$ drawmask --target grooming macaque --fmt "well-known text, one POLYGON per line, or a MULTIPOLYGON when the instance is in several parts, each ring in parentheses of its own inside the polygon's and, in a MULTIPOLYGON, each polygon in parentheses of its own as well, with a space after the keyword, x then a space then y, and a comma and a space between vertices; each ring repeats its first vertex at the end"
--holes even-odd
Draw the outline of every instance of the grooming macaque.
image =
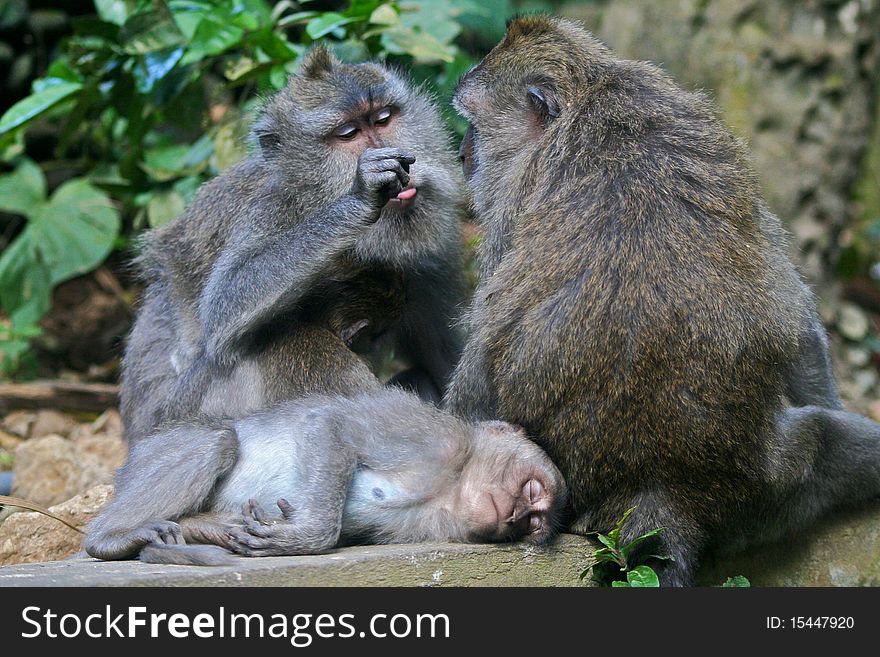
MULTIPOLYGON (((350 373, 347 367, 300 350, 300 341, 288 339, 303 325, 313 326, 311 314, 346 304, 346 287, 366 279, 385 278, 401 289, 390 306, 384 293, 372 301, 392 322, 375 324, 349 346, 372 357, 391 349, 411 367, 399 379, 429 398, 440 398, 459 354, 458 338, 450 327, 462 296, 460 264, 459 175, 440 117, 427 95, 381 64, 343 65, 321 46, 308 53, 288 87, 269 100, 254 129, 255 150, 252 155, 203 187, 183 217, 146 235, 141 263, 148 286, 123 362, 121 401, 126 437, 135 442, 163 423, 200 415, 221 407, 225 416, 235 416, 313 391, 348 394, 359 387, 333 377, 335 372, 350 373)), ((319 351, 338 352, 319 343, 319 351)))
POLYGON ((471 124, 460 151, 477 218, 486 230, 481 256, 482 278, 469 314, 470 334, 445 400, 448 408, 470 420, 497 418, 523 426, 559 467, 568 484, 574 531, 608 531, 628 507, 638 507, 624 531, 631 538, 661 526, 660 546, 643 544, 647 554, 666 554, 675 560, 656 563, 663 585, 691 585, 699 553, 714 545, 776 536, 802 527, 830 508, 880 495, 880 425, 843 410, 830 369, 826 335, 816 314, 814 298, 788 258, 785 231, 764 202, 742 144, 720 123, 715 109, 702 94, 685 92, 653 65, 619 59, 578 24, 543 16, 513 19, 504 40, 461 80, 453 102, 471 124))
POLYGON ((553 535, 560 506, 565 500, 565 483, 547 456, 516 427, 496 420, 470 425, 400 389, 383 388, 349 398, 317 395, 283 403, 229 422, 181 423, 139 440, 133 445, 126 465, 117 472, 115 498, 88 529, 84 547, 91 556, 107 560, 138 556, 147 561, 211 565, 227 562, 229 551, 248 556, 315 554, 346 543, 435 541, 486 542, 524 538, 541 543, 553 535))

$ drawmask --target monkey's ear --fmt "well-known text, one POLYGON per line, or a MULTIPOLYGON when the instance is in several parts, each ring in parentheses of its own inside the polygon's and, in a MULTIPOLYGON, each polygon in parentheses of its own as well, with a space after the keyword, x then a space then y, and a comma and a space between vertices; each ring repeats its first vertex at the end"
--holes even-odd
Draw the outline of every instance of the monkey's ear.
POLYGON ((263 114, 254 124, 252 130, 253 137, 256 141, 262 153, 267 156, 277 153, 281 147, 281 140, 267 116, 263 114))
POLYGON ((327 47, 323 44, 319 44, 309 50, 303 57, 300 67, 300 71, 301 75, 307 78, 317 79, 322 77, 331 70, 338 61, 327 47))
POLYGON ((544 126, 548 125, 551 120, 560 116, 561 108, 557 91, 553 85, 549 83, 534 83, 527 86, 527 95, 532 108, 538 117, 540 122, 544 126))

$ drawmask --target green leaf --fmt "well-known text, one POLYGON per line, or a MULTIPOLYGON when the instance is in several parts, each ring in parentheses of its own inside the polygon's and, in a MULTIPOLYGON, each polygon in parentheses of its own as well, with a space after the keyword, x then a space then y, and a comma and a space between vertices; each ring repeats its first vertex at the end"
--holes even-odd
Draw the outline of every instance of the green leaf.
POLYGON ((58 58, 48 68, 44 77, 47 79, 57 79, 63 81, 78 83, 83 82, 83 77, 81 73, 73 68, 67 60, 63 58, 58 58))
POLYGON ((103 261, 109 253, 120 230, 119 213, 105 194, 93 186, 84 178, 69 180, 58 188, 47 203, 42 205, 32 214, 31 219, 19 239, 28 239, 48 269, 52 286, 93 269, 103 261))
POLYGON ((350 0, 349 6, 344 12, 344 16, 354 17, 360 20, 366 20, 379 6, 381 0, 350 0))
POLYGON ((80 83, 66 82, 59 82, 43 89, 23 99, 12 106, 0 119, 0 135, 7 133, 31 121, 78 92, 82 87, 80 83))
POLYGON ((641 565, 627 572, 627 581, 631 587, 647 587, 656 588, 660 586, 659 579, 654 570, 648 566, 641 565))
POLYGON ((613 550, 617 548, 617 543, 610 537, 603 534, 597 534, 598 540, 609 549, 613 550))
POLYGON ((14 332, 19 327, 31 326, 37 323, 51 307, 51 282, 49 269, 42 261, 36 245, 26 229, 0 254, 0 304, 10 317, 14 332))
POLYGON ((183 34, 168 14, 155 10, 151 10, 134 14, 127 19, 121 29, 119 38, 124 47, 125 52, 131 54, 141 54, 163 50, 182 44, 184 40, 183 34))
POLYGON ((728 577, 726 581, 720 586, 725 587, 741 587, 745 588, 751 586, 750 581, 745 577, 741 575, 732 577, 728 577))
POLYGON ((185 206, 184 201, 180 194, 172 190, 158 193, 152 197, 147 205, 147 215, 149 225, 154 228, 164 225, 183 213, 185 206))
POLYGON ((232 24, 226 23, 214 17, 205 17, 199 23, 189 44, 189 49, 183 62, 188 63, 200 60, 207 56, 218 55, 238 44, 244 35, 244 30, 232 24))
POLYGON ((388 4, 383 4, 375 9, 370 16, 369 23, 379 25, 392 26, 400 23, 400 16, 393 6, 388 4))
POLYGON ((187 169, 186 163, 190 150, 190 146, 183 144, 168 144, 152 148, 144 152, 144 160, 141 166, 154 180, 162 182, 174 179, 187 169))
POLYGON ((634 539, 621 548, 622 553, 626 558, 638 546, 647 540, 660 534, 665 531, 665 528, 657 528, 634 539))
POLYGON ((150 94, 157 84, 168 75, 183 56, 185 50, 181 47, 166 50, 148 53, 142 56, 132 70, 138 92, 142 94, 150 94))
POLYGON ((100 18, 105 21, 119 25, 123 25, 126 19, 135 8, 137 4, 136 0, 94 0, 95 7, 100 18))
POLYGON ((454 61, 456 50, 454 46, 443 44, 430 34, 416 31, 407 27, 399 26, 383 32, 380 41, 383 47, 389 52, 396 54, 407 54, 413 57, 419 63, 432 63, 440 61, 449 63, 454 61))
POLYGON ((636 507, 632 507, 624 512, 624 513, 620 519, 617 523, 614 529, 609 532, 609 536, 617 543, 620 539, 620 535, 623 527, 631 515, 635 510, 636 507))
POLYGON ((629 587, 632 585, 630 583, 621 581, 613 581, 611 584, 612 588, 629 587))
POLYGON ((335 12, 326 12, 313 19, 307 24, 306 29, 307 34, 313 39, 317 39, 330 33, 342 26, 360 20, 356 17, 348 17, 335 12))
POLYGON ((304 12, 299 12, 285 16, 278 21, 277 25, 282 28, 285 28, 295 24, 301 23, 311 19, 320 13, 316 11, 302 11, 304 12))
POLYGON ((14 171, 0 177, 0 210, 11 213, 28 216, 40 204, 45 201, 47 191, 45 178, 39 166, 29 159, 23 159, 14 171))
POLYGON ((461 31, 461 26, 453 17, 459 12, 453 8, 448 0, 410 0, 401 4, 401 22, 404 26, 413 30, 418 33, 428 34, 441 44, 449 45, 461 31))

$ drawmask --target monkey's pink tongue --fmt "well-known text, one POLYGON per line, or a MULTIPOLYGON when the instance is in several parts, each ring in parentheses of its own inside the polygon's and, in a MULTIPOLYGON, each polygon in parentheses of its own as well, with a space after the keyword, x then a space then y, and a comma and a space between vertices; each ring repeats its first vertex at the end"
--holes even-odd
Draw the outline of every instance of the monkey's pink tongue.
POLYGON ((417 193, 417 190, 414 186, 409 188, 405 189, 398 194, 396 198, 400 200, 409 200, 415 197, 417 193))

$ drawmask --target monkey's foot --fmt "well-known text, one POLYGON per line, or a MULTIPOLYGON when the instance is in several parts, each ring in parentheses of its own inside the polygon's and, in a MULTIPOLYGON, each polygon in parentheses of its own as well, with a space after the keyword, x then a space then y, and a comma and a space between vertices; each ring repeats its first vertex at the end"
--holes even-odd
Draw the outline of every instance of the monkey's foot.
POLYGON ((180 525, 173 521, 151 521, 133 530, 117 534, 112 533, 94 537, 87 537, 85 544, 86 551, 89 555, 99 559, 109 560, 122 559, 132 557, 145 546, 152 544, 183 545, 185 542, 180 525))

